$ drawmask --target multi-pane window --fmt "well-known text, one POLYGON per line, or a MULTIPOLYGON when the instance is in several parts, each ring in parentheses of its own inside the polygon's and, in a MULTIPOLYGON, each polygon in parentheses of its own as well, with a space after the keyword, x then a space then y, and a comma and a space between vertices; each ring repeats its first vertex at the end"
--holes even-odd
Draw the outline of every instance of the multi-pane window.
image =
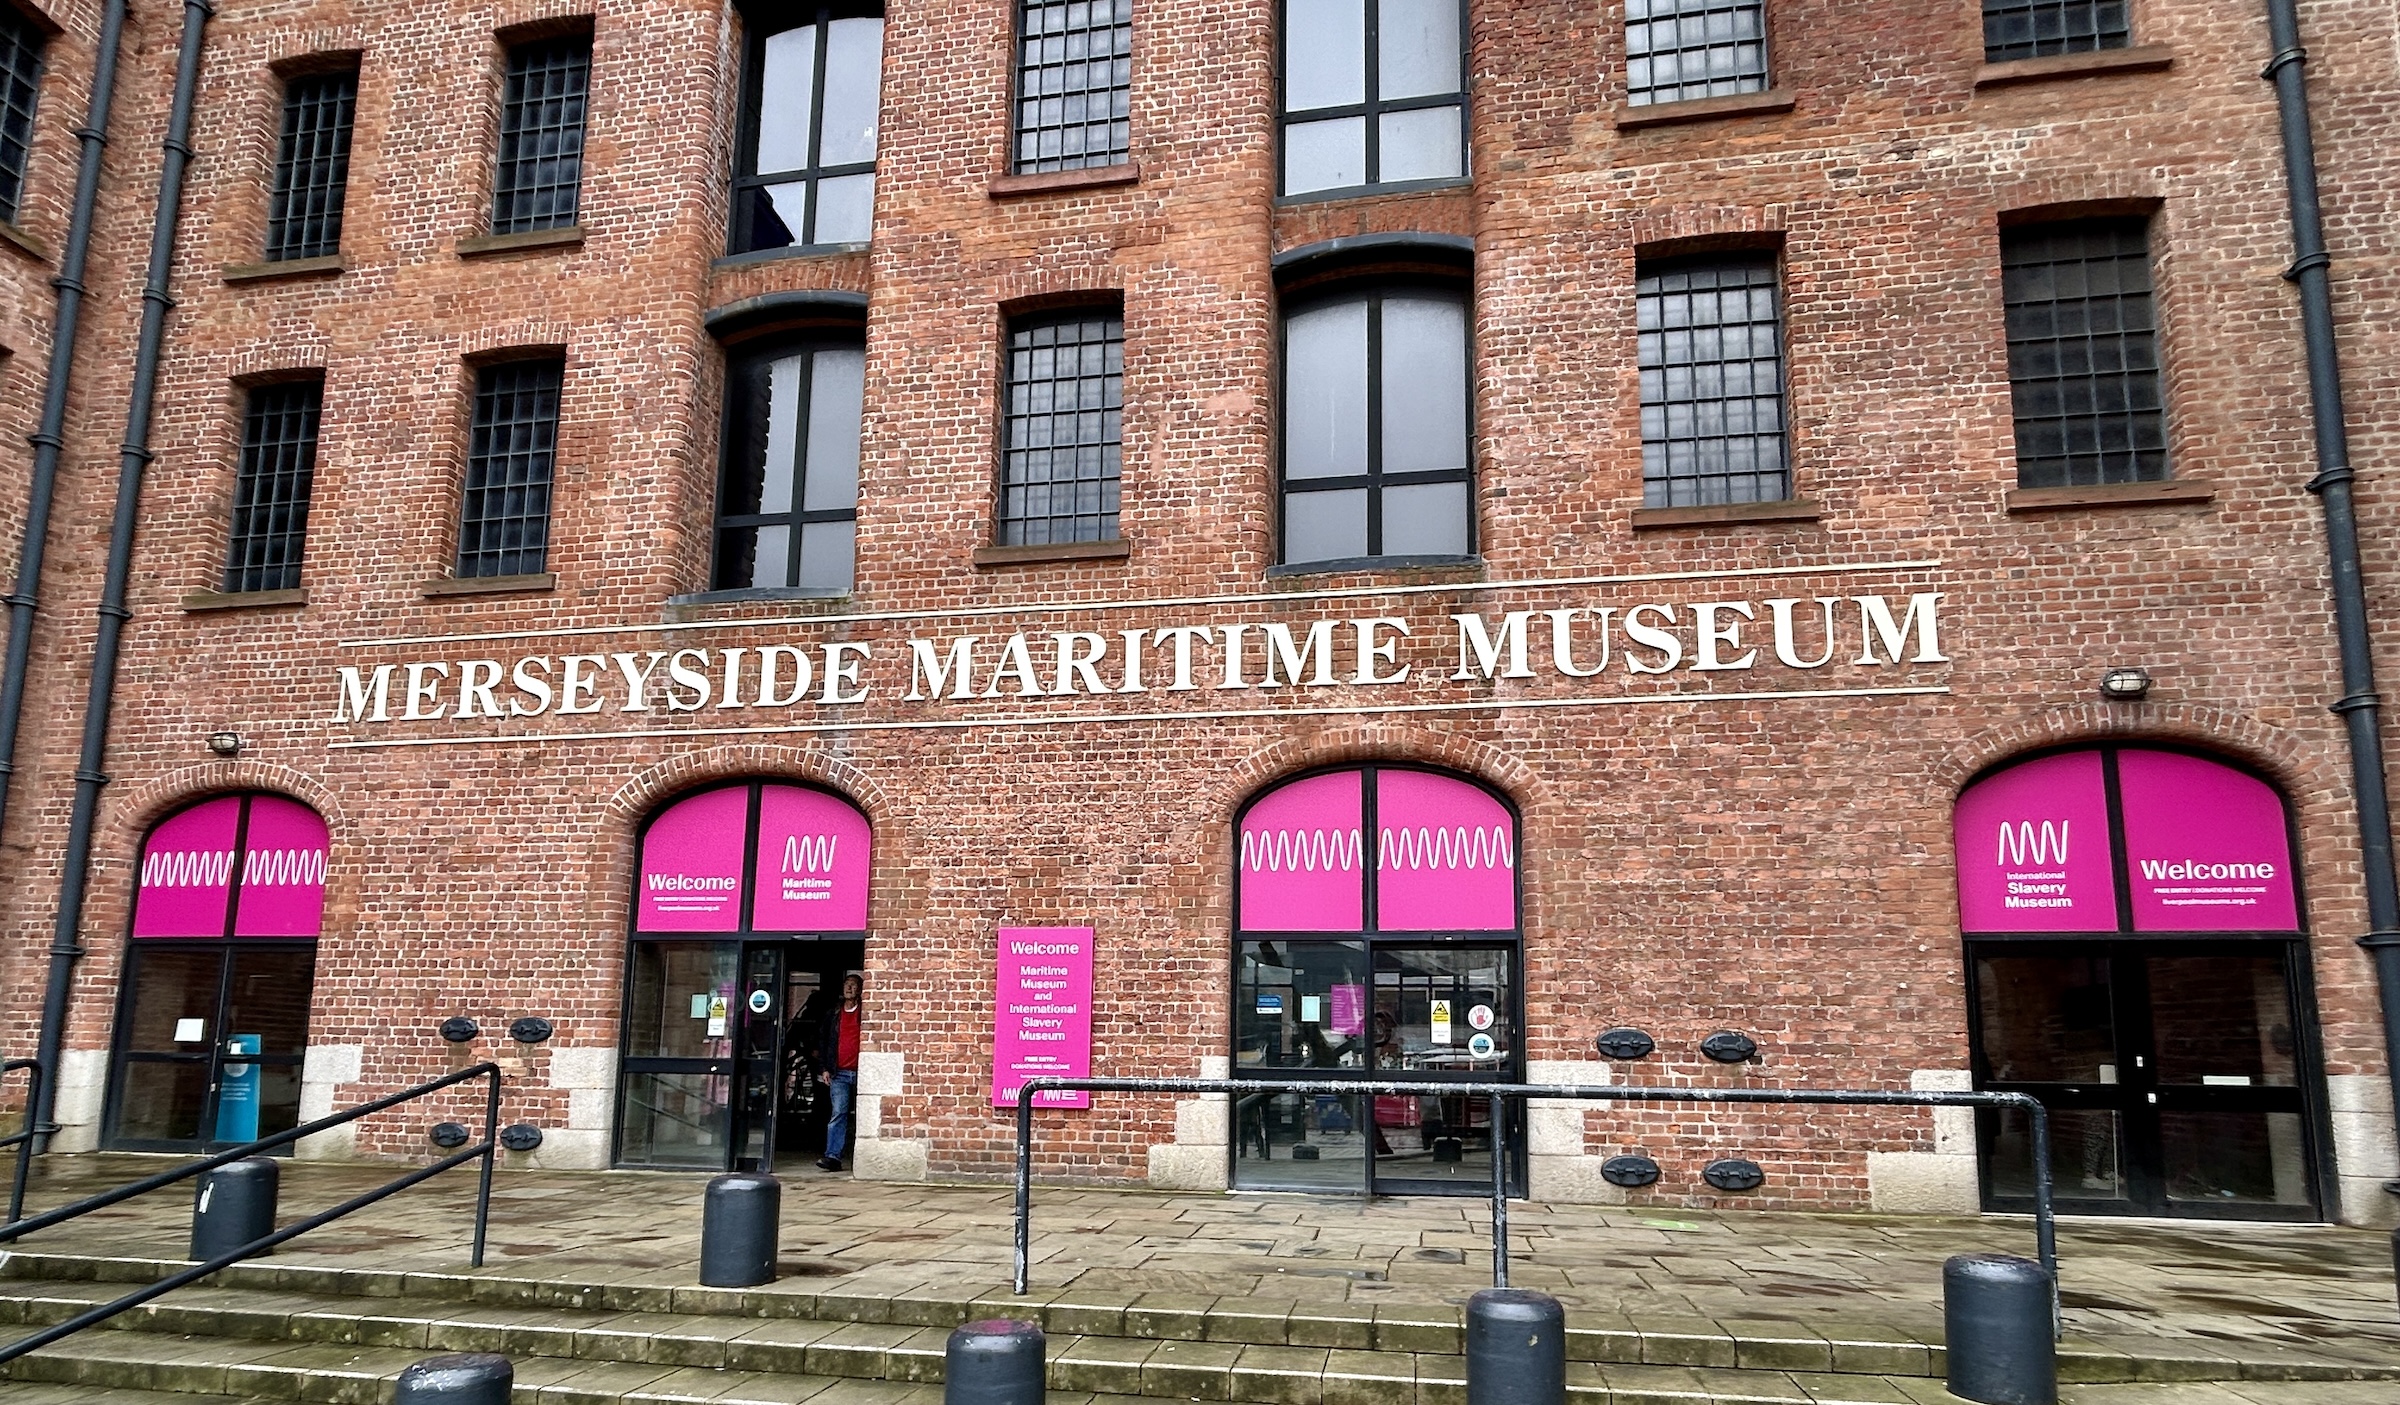
POLYGON ((1397 286, 1343 294, 1290 313, 1283 326, 1282 558, 1286 565, 1366 558, 1458 557, 1471 551, 1468 311, 1462 296, 1436 287, 1397 286))
POLYGON ((2128 47, 2131 41, 2128 0, 1982 0, 1986 62, 1999 62, 2060 54, 2128 47))
POLYGON ((998 540, 1003 546, 1115 540, 1118 536, 1123 369, 1123 318, 1114 312, 1087 311, 1020 321, 1009 332, 998 540))
POLYGON ((1129 160, 1132 0, 1023 0, 1020 9, 1015 170, 1023 174, 1107 166, 1129 160))
POLYGON ((730 367, 726 444, 718 508, 714 587, 720 589, 799 587, 848 590, 853 577, 864 359, 862 349, 854 343, 803 346, 742 358, 730 367))
POLYGON ((556 359, 486 365, 478 371, 465 477, 456 575, 462 578, 536 574, 544 572, 563 367, 556 359))
POLYGON ((1768 86, 1764 0, 1627 0, 1627 100, 1630 105, 1646 105, 1764 91, 1768 86))
POLYGON ((819 5, 806 12, 809 23, 751 36, 749 51, 750 89, 733 204, 731 252, 863 242, 870 238, 874 203, 883 31, 882 7, 819 5))
POLYGON ((1645 263, 1637 269, 1637 321, 1645 506, 1655 507, 1709 506, 1786 500, 1792 494, 1787 454, 1777 266, 1773 254, 1760 253, 1645 263))
POLYGON ((266 259, 276 261, 322 257, 339 251, 359 74, 353 70, 292 77, 285 87, 280 141, 269 214, 266 259))
POLYGON ((16 222, 26 173, 43 47, 41 36, 28 19, 13 9, 0 5, 0 222, 16 222))
POLYGON ((2157 480, 2168 478, 2165 420, 2146 227, 2138 218, 2022 227, 2003 231, 2003 287, 2019 481, 2024 487, 2060 487, 2157 480))
POLYGON ((1466 173, 1462 0, 1284 0, 1282 192, 1289 194, 1457 179, 1466 173))
POLYGON ((257 386, 248 392, 223 589, 235 593, 294 589, 298 587, 312 487, 322 400, 322 383, 313 379, 257 386))
POLYGON ((577 222, 591 54, 588 35, 524 43, 510 47, 504 84, 491 233, 504 234, 568 227, 577 222))

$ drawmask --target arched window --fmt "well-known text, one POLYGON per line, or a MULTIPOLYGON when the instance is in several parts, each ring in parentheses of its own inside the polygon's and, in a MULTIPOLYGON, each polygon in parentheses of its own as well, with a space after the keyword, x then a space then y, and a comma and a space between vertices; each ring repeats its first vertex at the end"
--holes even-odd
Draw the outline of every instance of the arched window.
POLYGON ((733 254, 790 247, 819 247, 867 242, 872 230, 884 20, 881 3, 806 3, 783 11, 779 22, 760 13, 751 16, 745 89, 729 252, 733 254))
MULTIPOLYGON (((2324 1139, 2297 852, 2284 799, 2262 778, 2209 756, 2154 746, 2100 746, 2053 753, 2008 764, 1965 788, 1955 810, 1956 856, 1977 1086, 2033 1093, 2051 1109, 2053 1181, 2062 1206, 2087 1212, 2288 1218, 2316 1218, 2324 1139)), ((1986 1203, 2003 1209, 2031 1203, 2030 1130, 2018 1115, 1986 1115, 1980 1139, 1986 1203)))
POLYGON ((180 1151, 247 1142, 297 1126, 300 1069, 305 1053, 315 948, 323 920, 328 837, 324 821, 307 805, 273 794, 235 794, 205 800, 173 814, 153 828, 143 843, 115 1040, 105 1141, 115 1149, 180 1151))

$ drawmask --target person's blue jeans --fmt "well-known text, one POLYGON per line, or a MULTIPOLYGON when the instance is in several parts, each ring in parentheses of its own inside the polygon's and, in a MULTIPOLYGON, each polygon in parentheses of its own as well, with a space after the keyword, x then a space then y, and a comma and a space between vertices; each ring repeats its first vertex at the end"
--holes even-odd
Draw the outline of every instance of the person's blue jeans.
POLYGON ((856 1070, 837 1070, 831 1075, 830 1086, 832 1105, 826 1134, 825 1157, 837 1161, 843 1159, 848 1149, 855 1096, 856 1070))

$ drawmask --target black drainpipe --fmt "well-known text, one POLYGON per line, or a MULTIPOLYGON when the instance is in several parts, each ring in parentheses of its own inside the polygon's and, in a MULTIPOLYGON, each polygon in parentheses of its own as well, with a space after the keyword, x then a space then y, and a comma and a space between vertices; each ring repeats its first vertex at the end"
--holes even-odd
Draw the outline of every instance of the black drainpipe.
POLYGON ((2318 496, 2324 514, 2343 692, 2331 709, 2343 718, 2351 757, 2369 930, 2359 941, 2375 962, 2390 1079, 2400 1108, 2400 883, 2396 883, 2393 845, 2374 672, 2352 492, 2355 474, 2350 464, 2317 174, 2295 0, 2266 0, 2273 56, 2261 76, 2275 84, 2290 204, 2295 259, 2284 276, 2297 287, 2300 300, 2318 472, 2306 486, 2318 496))
MULTIPOLYGON (((63 446, 63 431, 84 288, 83 284, 127 0, 108 0, 102 17, 84 123, 77 131, 81 152, 69 229, 58 276, 53 281, 56 297, 53 333, 39 425, 29 441, 35 446, 22 547, 13 591, 8 595, 9 625, 4 668, 0 668, 0 836, 4 832, 49 521, 63 446)), ((44 1066, 44 1085, 55 1083, 55 1070, 44 1066)))
MULTIPOLYGON (((125 437, 79 757, 62 882, 36 1057, 45 1071, 58 1069, 75 959, 83 953, 76 941, 87 889, 95 816, 106 775, 102 772, 123 626, 131 613, 124 605, 145 468, 152 457, 148 445, 166 317, 174 302, 168 292, 185 175, 191 153, 189 138, 206 25, 213 10, 210 0, 185 0, 174 93, 164 148, 125 437)), ((44 1078, 40 1125, 52 1130, 57 1078, 44 1078)))

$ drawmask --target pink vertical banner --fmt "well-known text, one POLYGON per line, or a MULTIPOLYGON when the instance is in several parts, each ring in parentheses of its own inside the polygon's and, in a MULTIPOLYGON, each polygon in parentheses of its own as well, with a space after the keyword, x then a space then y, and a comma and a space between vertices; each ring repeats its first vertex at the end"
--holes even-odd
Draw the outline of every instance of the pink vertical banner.
POLYGON ((279 796, 261 795, 252 798, 244 839, 240 889, 234 930, 236 936, 316 938, 321 933, 329 836, 324 822, 310 807, 279 796))
POLYGON ((1377 772, 1378 931, 1507 931, 1517 926, 1513 818, 1505 805, 1480 787, 1456 779, 1421 771, 1381 770, 1377 772))
POLYGON ((1239 837, 1240 927, 1246 931, 1308 931, 1359 932, 1364 926, 1361 772, 1353 770, 1312 777, 1284 785, 1252 805, 1242 818, 1239 837))
POLYGON ((2285 808, 2273 788, 2252 775, 2200 757, 2165 751, 2128 749, 2118 753, 2119 781, 2134 928, 2141 931, 2290 931, 2299 928, 2297 894, 2285 808))
POLYGON ((798 786, 768 785, 762 788, 758 848, 752 886, 753 930, 764 932, 849 932, 866 930, 869 875, 871 871, 871 831, 865 816, 851 803, 828 793, 798 786))
POLYGON ((2106 793, 2099 751, 2066 753, 2014 766, 1972 786, 1961 796, 1954 811, 1954 840, 1962 929, 1968 932, 2113 932, 2118 926, 2106 793))
POLYGON ((152 830, 143 848, 133 927, 135 937, 224 937, 231 891, 241 798, 230 796, 201 803, 172 816, 152 830))
POLYGON ((644 836, 637 902, 637 929, 646 932, 731 932, 739 930, 739 904, 749 788, 738 784, 692 796, 670 807, 652 823, 644 836))
MULTIPOLYGON (((998 932, 992 1106, 1016 1107, 1021 1084, 1032 1077, 1089 1077, 1091 1073, 1091 1019, 1095 934, 1092 927, 1001 927, 998 932)), ((1086 1091, 1037 1094, 1036 1107, 1087 1108, 1091 1102, 1086 1091)))

